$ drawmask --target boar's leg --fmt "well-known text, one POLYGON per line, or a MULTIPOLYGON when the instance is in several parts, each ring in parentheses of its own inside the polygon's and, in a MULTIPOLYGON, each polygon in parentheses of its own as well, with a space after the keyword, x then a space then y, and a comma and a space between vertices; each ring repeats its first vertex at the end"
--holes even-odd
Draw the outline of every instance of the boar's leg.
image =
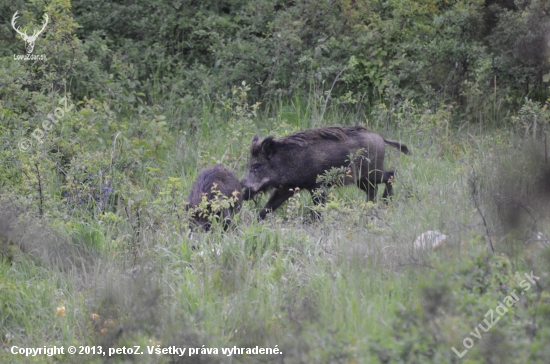
POLYGON ((273 192, 270 198, 258 216, 258 220, 263 220, 268 212, 273 211, 279 207, 283 203, 287 200, 294 194, 294 190, 288 187, 281 187, 273 192))
POLYGON ((385 183, 385 189, 383 195, 383 199, 387 199, 392 197, 393 195, 393 189, 391 184, 389 183, 385 183))
MULTIPOLYGON (((359 182, 359 187, 367 193, 368 202, 369 201, 373 202, 377 196, 378 188, 378 184, 386 182, 390 180, 393 175, 393 171, 384 171, 376 169, 377 170, 371 170, 368 176, 362 176, 359 182)), ((391 193, 391 188, 389 192, 387 186, 384 195, 385 198, 387 192, 391 193)))
POLYGON ((314 189, 308 191, 310 192, 314 204, 316 205, 320 205, 325 203, 326 199, 326 196, 324 192, 314 189))
POLYGON ((369 201, 373 202, 377 194, 378 188, 376 182, 373 182, 368 179, 364 178, 366 179, 361 179, 360 184, 359 182, 359 187, 367 193, 368 202, 369 201))
MULTIPOLYGON (((309 191, 311 195, 314 205, 318 205, 325 204, 326 198, 326 196, 324 192, 320 190, 316 189, 310 189, 309 191)), ((321 216, 320 212, 312 210, 314 220, 320 220, 322 216, 321 216)))
MULTIPOLYGON (((230 215, 228 214, 223 220, 223 230, 227 232, 232 222, 230 215)), ((224 214, 225 216, 225 213, 224 214)))
POLYGON ((390 170, 384 171, 381 175, 380 173, 376 174, 374 181, 373 180, 363 179, 360 185, 360 188, 366 191, 368 196, 368 201, 374 201, 377 194, 378 188, 378 184, 385 183, 385 190, 383 194, 383 199, 387 199, 393 196, 393 188, 392 184, 394 179, 394 171, 390 170))

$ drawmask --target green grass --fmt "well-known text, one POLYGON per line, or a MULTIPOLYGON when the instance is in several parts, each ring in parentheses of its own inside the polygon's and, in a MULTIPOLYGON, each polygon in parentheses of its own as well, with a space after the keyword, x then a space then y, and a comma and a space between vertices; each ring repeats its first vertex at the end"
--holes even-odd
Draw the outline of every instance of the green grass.
MULTIPOLYGON (((384 131, 385 136, 402 141, 413 150, 409 157, 387 148, 386 169, 397 170, 396 195, 390 204, 365 202, 365 193, 355 187, 335 188, 319 222, 312 221, 310 193, 302 192, 260 223, 255 218, 264 201, 246 203, 227 234, 217 230, 207 234, 191 232, 180 210, 195 176, 201 168, 219 161, 228 165, 241 177, 245 170, 249 137, 258 131, 265 137, 269 129, 278 136, 303 127, 307 113, 298 99, 278 109, 276 119, 249 124, 251 117, 240 115, 228 120, 228 116, 209 107, 203 108, 200 125, 194 133, 176 134, 167 154, 145 159, 130 179, 119 178, 117 187, 125 196, 107 214, 89 213, 67 215, 62 207, 49 202, 51 218, 28 226, 53 225, 60 242, 53 250, 66 264, 62 270, 28 248, 41 243, 40 228, 15 243, 21 245, 12 262, 0 262, 0 282, 2 362, 103 362, 103 357, 63 355, 57 358, 12 356, 10 346, 33 347, 48 345, 102 345, 105 351, 108 347, 159 345, 185 347, 279 347, 287 363, 459 362, 449 348, 458 345, 491 306, 499 285, 490 285, 491 296, 476 296, 459 284, 479 270, 498 277, 540 266, 543 256, 507 256, 511 263, 497 269, 492 257, 484 264, 489 247, 482 237, 485 229, 471 199, 469 181, 473 171, 490 173, 484 182, 491 186, 498 186, 486 161, 494 157, 496 139, 505 145, 512 142, 495 131, 479 135, 456 132, 449 138, 406 128, 384 131), (438 250, 414 251, 412 242, 426 230, 438 230, 448 235, 446 247, 438 250), (430 313, 427 308, 440 297, 447 297, 446 313, 430 313), (56 314, 58 307, 65 307, 65 314, 56 314)), ((218 356, 195 356, 208 363, 255 362, 281 362, 281 356, 218 356)), ((532 353, 527 362, 540 363, 547 349, 542 343, 549 334, 543 330, 531 341, 541 349, 524 348, 512 360, 519 363, 522 355, 532 353)), ((114 357, 116 362, 169 362, 176 357, 143 355, 114 357)), ((484 352, 477 343, 465 362, 491 362, 496 354, 484 352)), ((346 123, 337 112, 325 115, 326 125, 346 123)), ((537 306, 530 303, 516 315, 525 321, 537 306)), ((523 339, 522 320, 508 335, 523 339)), ((539 227, 549 234, 548 220, 539 222, 539 227)), ((514 324, 502 323, 502 331, 514 324)), ((540 312, 544 324, 548 313, 540 312)), ((545 292, 539 302, 549 300, 545 292)))

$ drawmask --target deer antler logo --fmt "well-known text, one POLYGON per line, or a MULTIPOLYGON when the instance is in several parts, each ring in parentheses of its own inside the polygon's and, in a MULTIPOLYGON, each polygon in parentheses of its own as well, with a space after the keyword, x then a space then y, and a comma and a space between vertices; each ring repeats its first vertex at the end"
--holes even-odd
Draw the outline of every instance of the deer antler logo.
POLYGON ((16 27, 15 23, 18 16, 17 10, 13 17, 11 22, 12 26, 16 32, 22 36, 24 41, 25 41, 25 47, 28 55, 30 55, 33 51, 35 42, 38 36, 42 33, 46 26, 48 22, 48 15, 44 14, 45 21, 42 27, 39 31, 35 31, 32 36, 27 36, 26 32, 22 32, 16 27))

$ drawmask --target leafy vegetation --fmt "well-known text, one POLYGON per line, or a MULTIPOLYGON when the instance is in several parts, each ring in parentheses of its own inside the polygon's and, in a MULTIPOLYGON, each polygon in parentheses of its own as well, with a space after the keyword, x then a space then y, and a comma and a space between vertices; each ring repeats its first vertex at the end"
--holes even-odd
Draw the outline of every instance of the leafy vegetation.
MULTIPOLYGON (((17 1, 0 4, 0 171, 0 362, 103 362, 104 356, 59 354, 28 357, 11 354, 12 347, 100 346, 105 350, 140 345, 145 355, 114 354, 115 362, 274 362, 297 363, 545 363, 550 354, 549 238, 550 234, 548 56, 549 15, 547 1, 318 1, 125 1, 93 3, 87 0, 17 1), (396 171, 392 201, 368 203, 362 190, 334 185, 346 168, 331 170, 320 176, 327 203, 314 205, 309 194, 297 189, 291 199, 262 223, 255 220, 264 200, 246 202, 227 233, 217 225, 208 233, 192 230, 185 199, 199 170, 219 162, 243 176, 253 135, 280 136, 313 127, 335 125, 363 125, 406 144, 413 152, 407 157, 387 147, 386 166, 396 171), (50 22, 35 43, 34 54, 45 54, 47 61, 19 61, 12 56, 25 53, 24 42, 9 25, 14 12, 19 11, 18 25, 31 34, 46 12, 50 22), (220 353, 188 356, 147 354, 147 347, 218 348, 220 353), (416 237, 432 229, 447 234, 446 243, 434 250, 412 248, 416 237), (519 298, 487 332, 475 329, 515 290, 519 298), (221 354, 221 348, 255 348, 278 348, 283 355, 221 354), (530 273, 539 278, 527 289, 519 283, 530 273)), ((236 196, 214 200, 214 209, 228 206, 236 196)))

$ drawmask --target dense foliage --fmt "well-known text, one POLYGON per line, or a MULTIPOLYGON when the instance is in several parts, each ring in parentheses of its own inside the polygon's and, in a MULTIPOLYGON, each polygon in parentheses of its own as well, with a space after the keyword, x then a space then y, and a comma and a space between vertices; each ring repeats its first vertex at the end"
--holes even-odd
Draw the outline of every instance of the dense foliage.
MULTIPOLYGON (((550 354, 549 237, 549 80, 550 4, 542 0, 380 0, 374 1, 326 0, 210 0, 30 1, 16 0, 0 4, 0 362, 25 360, 8 352, 12 346, 66 345, 216 347, 280 347, 286 363, 459 363, 453 351, 491 308, 518 287, 518 277, 532 271, 541 279, 461 361, 472 363, 545 363, 550 354), (215 224, 209 235, 191 231, 186 206, 188 191, 200 169, 221 162, 242 177, 253 134, 281 136, 314 126, 362 124, 410 146, 413 155, 399 157, 387 148, 387 166, 396 170, 396 197, 390 204, 367 203, 360 189, 337 189, 326 183, 327 203, 313 207, 309 195, 299 191, 262 224, 254 219, 262 202, 247 202, 226 234, 215 224), (10 23, 17 10, 19 29, 32 35, 47 14, 49 21, 32 51, 47 60, 15 60, 27 50, 10 23), (412 242, 424 231, 439 229, 448 234, 447 246, 437 251, 413 251, 412 242), (311 210, 324 214, 321 222, 311 219, 311 210)), ((195 362, 280 362, 280 357, 244 357, 115 357, 121 361, 195 362)), ((60 356, 30 360, 72 362, 103 358, 60 356)), ((320 180, 334 179, 329 170, 320 180)))
MULTIPOLYGON (((347 1, 243 1, 125 1, 93 3, 86 0, 77 0, 63 5, 70 12, 71 20, 53 17, 51 25, 75 32, 80 42, 76 53, 74 73, 64 67, 70 90, 76 98, 108 98, 118 91, 109 87, 109 80, 124 79, 126 92, 137 91, 145 93, 148 101, 158 101, 162 95, 173 95, 173 100, 179 102, 192 98, 216 100, 225 95, 230 87, 245 81, 252 86, 252 95, 257 101, 272 102, 297 96, 310 98, 321 97, 330 89, 335 100, 368 107, 381 99, 385 102, 408 99, 423 103, 457 102, 466 107, 487 101, 476 100, 482 95, 489 95, 513 107, 521 104, 525 96, 544 101, 546 90, 543 80, 550 70, 547 60, 550 17, 546 1, 423 1, 399 0, 363 2, 347 1), (72 18, 79 26, 71 29, 72 18)), ((0 54, 9 57, 22 47, 8 26, 11 14, 17 9, 25 14, 23 20, 30 22, 55 6, 56 1, 45 8, 37 2, 18 1, 2 7, 2 20, 6 25, 0 38, 0 54)), ((48 43, 39 42, 38 50, 48 49, 48 43)), ((45 39, 51 38, 55 28, 50 28, 45 39)))

